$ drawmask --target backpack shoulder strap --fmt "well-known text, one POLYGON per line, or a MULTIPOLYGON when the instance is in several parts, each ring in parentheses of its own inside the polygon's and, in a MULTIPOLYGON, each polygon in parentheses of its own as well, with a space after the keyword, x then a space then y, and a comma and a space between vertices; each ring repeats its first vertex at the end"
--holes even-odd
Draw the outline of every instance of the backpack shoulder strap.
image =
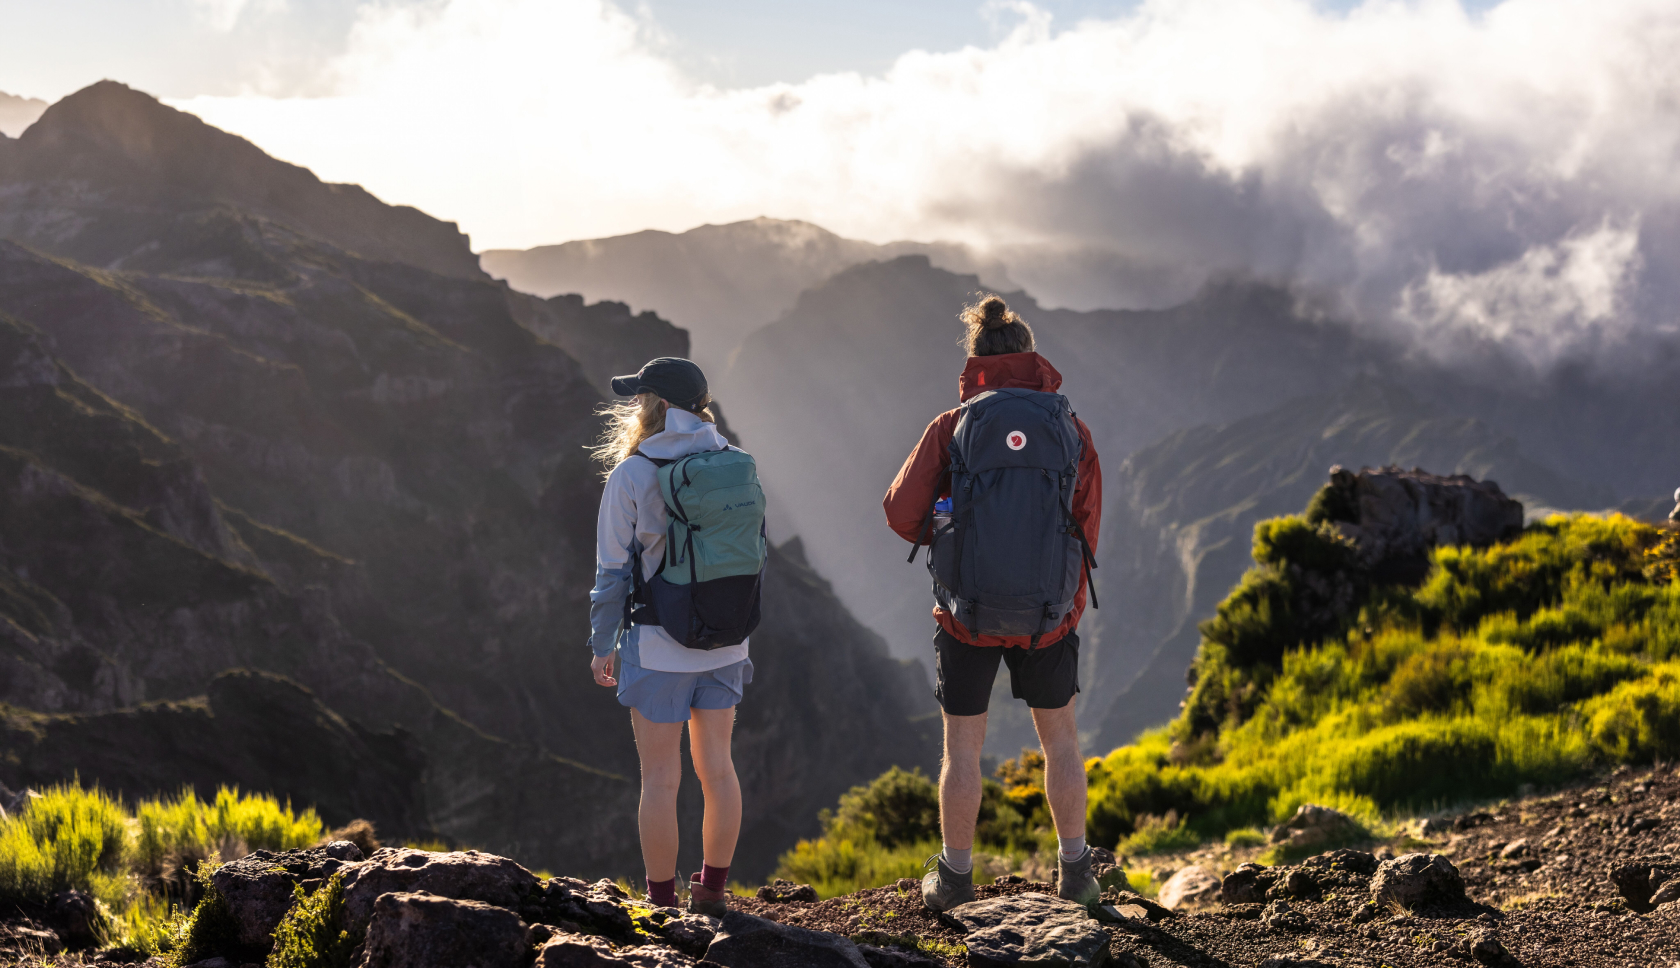
POLYGON ((631 456, 639 456, 649 461, 657 468, 662 468, 676 462, 676 459, 664 459, 654 458, 638 450, 631 456))

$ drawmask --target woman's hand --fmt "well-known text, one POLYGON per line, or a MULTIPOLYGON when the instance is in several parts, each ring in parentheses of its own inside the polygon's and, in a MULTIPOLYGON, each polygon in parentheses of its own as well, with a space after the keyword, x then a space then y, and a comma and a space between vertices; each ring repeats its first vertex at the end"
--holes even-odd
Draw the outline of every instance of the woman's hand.
POLYGON ((613 669, 614 655, 610 653, 608 655, 594 657, 591 662, 591 669, 595 683, 604 687, 616 686, 618 680, 612 675, 613 669))

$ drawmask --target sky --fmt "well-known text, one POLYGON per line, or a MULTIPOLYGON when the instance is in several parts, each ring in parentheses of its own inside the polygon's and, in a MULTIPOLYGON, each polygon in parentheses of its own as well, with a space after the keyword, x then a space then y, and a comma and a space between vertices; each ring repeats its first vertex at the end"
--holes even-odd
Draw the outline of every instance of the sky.
POLYGON ((811 3, 571 0, 59 0, 53 4, 0 0, 0 90, 54 99, 102 75, 126 81, 320 174, 459 223, 481 250, 769 216, 806 219, 856 239, 954 239, 1001 256, 1014 279, 1046 303, 1084 308, 1169 306, 1217 277, 1251 277, 1289 285, 1309 307, 1417 335, 1431 348, 1493 338, 1542 365, 1581 350, 1615 350, 1639 332, 1680 329, 1680 57, 1680 4, 1670 0, 1513 0, 1467 7, 1457 0, 1042 0, 811 3))

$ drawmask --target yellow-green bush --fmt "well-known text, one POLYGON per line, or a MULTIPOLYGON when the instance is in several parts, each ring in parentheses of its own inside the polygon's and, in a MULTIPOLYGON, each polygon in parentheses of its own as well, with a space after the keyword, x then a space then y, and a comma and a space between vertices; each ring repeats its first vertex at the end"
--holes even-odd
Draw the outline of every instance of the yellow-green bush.
POLYGON ((346 923, 342 874, 334 874, 311 894, 305 894, 300 886, 294 889, 295 903, 274 931, 274 949, 267 962, 267 968, 348 968, 355 943, 346 923))
POLYGON ((312 808, 298 812, 267 794, 241 794, 237 788, 223 786, 208 803, 188 787, 174 797, 142 801, 138 806, 137 865, 142 873, 156 877, 171 856, 187 858, 189 862, 219 856, 225 861, 256 849, 283 850, 309 846, 319 841, 327 829, 312 808))
POLYGON ((33 798, 19 814, 0 823, 0 900, 15 903, 41 903, 63 889, 85 890, 108 902, 121 898, 123 888, 118 870, 126 852, 126 815, 117 801, 98 789, 84 790, 74 784, 49 788, 41 797, 33 798))
POLYGON ((1337 557, 1325 530, 1295 518, 1256 526, 1256 567, 1205 626, 1192 697, 1180 719, 1090 763, 1090 824, 1095 842, 1142 846, 1161 837, 1160 819, 1177 812, 1189 837, 1213 838, 1230 830, 1279 822, 1305 801, 1337 806, 1373 822, 1389 811, 1513 793, 1521 783, 1560 783, 1598 765, 1680 755, 1680 588, 1672 566, 1680 546, 1671 533, 1618 516, 1554 516, 1506 544, 1486 549, 1437 548, 1427 577, 1416 589, 1339 579, 1360 594, 1334 627, 1324 627, 1322 609, 1304 619, 1301 603, 1314 604, 1302 575, 1337 557))

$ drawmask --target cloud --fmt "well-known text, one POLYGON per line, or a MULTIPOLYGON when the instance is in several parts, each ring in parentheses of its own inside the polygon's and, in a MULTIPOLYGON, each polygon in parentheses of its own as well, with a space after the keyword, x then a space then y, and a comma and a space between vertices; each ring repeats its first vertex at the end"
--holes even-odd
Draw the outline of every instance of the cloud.
POLYGON ((219 32, 231 32, 238 24, 243 13, 248 9, 266 13, 284 11, 287 0, 190 0, 212 29, 219 32))
POLYGON ((1428 338, 1446 328, 1504 340, 1541 362, 1585 341, 1606 345, 1673 324, 1680 294, 1680 62, 1680 8, 1668 0, 1511 0, 1476 18, 1451 0, 1372 0, 1347 15, 1323 12, 1306 0, 1149 0, 1121 20, 1084 22, 1060 31, 1028 3, 990 5, 1017 25, 992 48, 906 53, 882 76, 824 75, 799 84, 726 91, 694 82, 663 56, 646 23, 603 0, 442 0, 419 6, 385 2, 364 8, 332 77, 333 97, 311 99, 203 98, 180 105, 289 159, 462 223, 480 246, 517 246, 766 215, 809 219, 855 238, 957 238, 1007 255, 1013 276, 1050 303, 1156 307, 1184 298, 1211 276, 1244 275, 1288 283, 1348 316, 1428 338))

